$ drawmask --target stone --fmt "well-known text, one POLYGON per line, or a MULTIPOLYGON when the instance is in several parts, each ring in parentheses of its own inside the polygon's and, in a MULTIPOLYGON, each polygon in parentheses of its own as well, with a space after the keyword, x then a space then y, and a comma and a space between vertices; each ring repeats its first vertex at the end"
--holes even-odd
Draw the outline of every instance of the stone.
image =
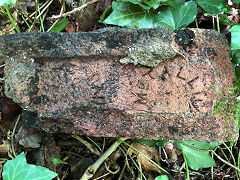
POLYGON ((28 33, 0 36, 0 57, 5 59, 5 94, 17 103, 24 109, 23 118, 23 125, 43 130, 49 133, 67 133, 91 136, 120 137, 155 139, 171 139, 215 142, 236 141, 238 137, 237 121, 219 114, 214 113, 214 108, 219 94, 227 92, 233 85, 234 74, 229 55, 229 48, 225 37, 213 30, 190 29, 180 30, 173 30, 165 28, 141 29, 113 28, 106 28, 91 32, 83 32, 71 34, 63 33, 28 33))

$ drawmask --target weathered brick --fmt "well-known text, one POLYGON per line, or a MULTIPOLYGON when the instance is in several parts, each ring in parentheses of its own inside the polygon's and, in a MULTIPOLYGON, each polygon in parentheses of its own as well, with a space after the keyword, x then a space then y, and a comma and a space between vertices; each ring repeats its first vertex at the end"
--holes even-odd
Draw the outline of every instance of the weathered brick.
POLYGON ((165 28, 147 29, 106 28, 98 31, 72 34, 60 33, 29 33, 0 36, 0 51, 6 60, 5 73, 5 94, 19 104, 25 110, 23 120, 25 125, 41 129, 51 133, 67 133, 82 134, 92 136, 120 137, 163 139, 174 139, 208 141, 220 141, 237 140, 238 135, 237 122, 213 113, 213 110, 217 95, 233 86, 234 75, 229 56, 229 50, 227 42, 224 36, 212 30, 187 29, 180 31, 176 31, 165 28), (135 64, 123 64, 119 62, 131 61, 135 64))

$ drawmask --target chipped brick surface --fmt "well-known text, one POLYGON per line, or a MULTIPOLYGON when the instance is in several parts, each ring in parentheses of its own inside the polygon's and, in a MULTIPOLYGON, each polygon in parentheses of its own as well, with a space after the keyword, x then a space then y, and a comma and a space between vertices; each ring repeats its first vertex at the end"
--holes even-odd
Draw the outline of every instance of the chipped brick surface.
POLYGON ((237 140, 238 135, 237 122, 224 119, 221 115, 213 115, 213 108, 217 94, 233 86, 233 71, 229 56, 229 50, 225 37, 215 31, 209 30, 190 29, 181 31, 174 31, 166 28, 148 29, 133 29, 107 28, 102 30, 92 32, 71 34, 59 33, 30 33, 0 36, 0 43, 1 57, 6 58, 5 77, 5 94, 23 107, 25 111, 23 117, 25 125, 41 129, 51 133, 70 133, 94 136, 141 138, 160 139, 173 139, 207 141, 220 141, 237 140), (145 57, 146 52, 148 57, 155 59, 157 63, 152 66, 138 64, 138 59, 145 61, 140 56, 145 57), (119 63, 122 59, 127 57, 133 64, 126 64, 119 63), (150 45, 159 46, 163 52, 159 53, 159 49, 150 45), (135 53, 133 58, 130 53, 135 53))

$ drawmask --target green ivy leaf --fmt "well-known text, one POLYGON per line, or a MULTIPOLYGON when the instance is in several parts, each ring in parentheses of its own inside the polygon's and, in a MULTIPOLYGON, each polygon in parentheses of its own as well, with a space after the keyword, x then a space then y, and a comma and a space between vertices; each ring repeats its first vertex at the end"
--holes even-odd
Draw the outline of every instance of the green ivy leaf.
POLYGON ((230 29, 231 35, 231 50, 235 50, 240 49, 240 25, 236 25, 234 26, 230 29))
POLYGON ((225 0, 195 0, 198 5, 205 10, 208 14, 213 15, 217 15, 221 13, 226 11, 226 9, 227 9, 225 4, 225 0))
POLYGON ((173 6, 163 7, 160 11, 155 17, 155 21, 154 26, 157 27, 166 27, 174 29, 180 29, 187 26, 192 22, 193 22, 197 14, 197 7, 196 3, 192 1, 189 1, 185 3, 181 3, 176 6, 173 6))
POLYGON ((56 177, 57 175, 56 173, 49 170, 43 167, 29 164, 27 164, 25 156, 23 152, 17 156, 16 157, 14 160, 8 160, 3 167, 3 172, 2 174, 3 180, 46 180, 50 180, 56 177))
POLYGON ((177 141, 181 143, 184 145, 186 145, 197 149, 204 150, 211 150, 215 148, 221 144, 221 143, 216 142, 210 143, 206 142, 194 141, 179 141, 181 140, 177 141))
POLYGON ((50 158, 49 160, 54 164, 69 164, 65 162, 60 159, 56 158, 50 158))
POLYGON ((144 4, 145 3, 151 7, 155 9, 157 9, 160 5, 161 2, 166 2, 169 0, 144 0, 144 4))
POLYGON ((138 143, 152 147, 153 146, 157 146, 155 145, 162 147, 170 141, 166 140, 159 140, 145 139, 139 139, 135 141, 138 143))
POLYGON ((137 5, 141 6, 142 8, 148 11, 150 11, 148 10, 152 7, 151 6, 147 6, 141 3, 143 2, 136 0, 121 0, 124 2, 129 2, 134 4, 137 5))
POLYGON ((240 0, 232 0, 233 3, 240 3, 240 0))
POLYGON ((156 145, 160 147, 162 147, 168 144, 169 142, 169 140, 156 140, 156 145))
MULTIPOLYGON (((103 23, 116 25, 124 27, 144 28, 161 27, 166 27, 174 29, 179 29, 188 26, 192 22, 193 22, 196 16, 197 12, 197 6, 195 2, 191 1, 185 3, 180 0, 170 1, 177 4, 174 6, 161 7, 159 13, 155 14, 142 6, 140 6, 141 3, 136 0, 124 0, 128 2, 113 2, 112 5, 113 12, 103 21, 103 23)), ((162 3, 166 1, 161 1, 162 3)))
POLYGON ((167 27, 173 29, 177 28, 175 26, 174 18, 173 14, 172 9, 171 7, 165 7, 160 9, 162 10, 159 12, 158 13, 155 17, 155 21, 154 26, 157 27, 167 27))
MULTIPOLYGON (((162 1, 160 5, 163 6, 161 5, 166 5, 175 6, 180 3, 180 1, 176 0, 169 0, 165 1, 162 1)), ((184 2, 185 1, 182 2, 183 4, 184 2)))
POLYGON ((70 23, 66 17, 64 17, 64 19, 56 24, 51 28, 49 32, 60 32, 64 30, 69 23, 70 23))
POLYGON ((155 180, 169 180, 168 176, 166 175, 163 175, 156 177, 155 180))
POLYGON ((156 141, 155 140, 147 139, 139 139, 135 141, 137 142, 137 143, 149 146, 151 147, 156 145, 156 141))
POLYGON ((187 161, 189 167, 196 171, 200 168, 202 168, 215 167, 216 165, 215 161, 212 159, 208 151, 202 151, 194 149, 192 148, 203 149, 201 150, 213 149, 221 143, 211 143, 192 141, 179 141, 175 140, 177 141, 173 141, 175 147, 176 147, 181 150, 187 161))
MULTIPOLYGON (((237 120, 238 118, 238 128, 240 128, 240 104, 237 104, 237 108, 236 106, 237 109, 236 114, 237 120)), ((240 77, 239 79, 240 76, 238 76, 237 78, 239 81, 240 77)), ((239 70, 240 72, 240 69, 238 69, 238 74, 239 72, 240 74, 239 70)))
POLYGON ((105 19, 103 23, 110 24, 112 24, 124 27, 146 28, 150 28, 153 27, 153 15, 152 15, 139 6, 128 2, 123 2, 119 3, 117 2, 113 2, 112 4, 113 12, 105 19))
POLYGON ((232 52, 232 63, 235 64, 240 64, 240 50, 238 49, 239 50, 234 50, 230 51, 232 52))
POLYGON ((109 7, 105 9, 103 13, 100 17, 99 21, 97 22, 103 23, 104 20, 106 15, 110 12, 112 11, 112 7, 109 7))
POLYGON ((16 0, 0 0, 0 6, 3 6, 7 4, 11 6, 13 6, 16 2, 16 0))

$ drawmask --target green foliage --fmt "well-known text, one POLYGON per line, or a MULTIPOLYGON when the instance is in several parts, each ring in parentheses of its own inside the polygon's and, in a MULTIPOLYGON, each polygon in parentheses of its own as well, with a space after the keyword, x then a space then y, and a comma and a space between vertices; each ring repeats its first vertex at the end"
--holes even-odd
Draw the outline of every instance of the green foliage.
POLYGON ((156 9, 161 5, 173 5, 175 4, 175 0, 117 0, 117 2, 130 2, 132 3, 140 6, 144 9, 148 11, 152 8, 155 9, 156 9))
POLYGON ((175 141, 177 140, 173 141, 175 147, 176 147, 181 150, 183 155, 186 159, 188 166, 194 170, 198 170, 200 168, 206 168, 216 166, 216 164, 214 160, 211 157, 208 151, 205 150, 213 149, 219 145, 221 144, 219 143, 211 143, 192 141, 175 141))
POLYGON ((157 27, 167 27, 173 29, 180 29, 184 27, 186 27, 192 22, 193 22, 196 17, 197 13, 197 6, 195 2, 191 1, 185 3, 181 3, 176 6, 168 6, 161 9, 159 13, 155 16, 155 22, 154 26, 157 27))
MULTIPOLYGON (((199 0, 189 1, 185 2, 184 0, 116 0, 112 5, 112 12, 104 21, 104 18, 111 9, 107 9, 101 17, 99 22, 116 25, 123 27, 142 28, 162 27, 166 27, 174 29, 179 29, 187 27, 191 23, 193 22, 196 17, 197 13, 197 5, 204 9, 208 15, 215 16, 228 11, 228 10, 225 4, 225 0, 199 0)), ((233 25, 235 22, 228 19, 227 15, 221 16, 221 22, 233 25)))
MULTIPOLYGON (((231 108, 231 110, 233 118, 237 120, 239 128, 240 128, 240 99, 239 101, 240 93, 240 66, 239 68, 240 62, 240 25, 235 25, 230 29, 231 35, 231 43, 232 57, 232 61, 235 68, 235 72, 236 78, 235 86, 233 91, 230 95, 232 96, 230 96, 234 103, 230 104, 225 103, 224 109, 228 109, 227 110, 231 108)), ((227 101, 222 101, 225 102, 227 101)), ((224 103, 220 104, 221 105, 224 103)))
POLYGON ((240 0, 232 0, 232 2, 238 4, 236 3, 240 3, 240 0))
POLYGON ((168 176, 166 175, 163 175, 156 177, 155 180, 169 180, 168 176))
POLYGON ((122 2, 129 2, 131 5, 131 3, 137 5, 138 5, 144 9, 148 11, 149 9, 150 11, 151 6, 145 5, 144 6, 145 3, 141 1, 133 0, 122 0, 122 2))
MULTIPOLYGON (((237 80, 239 81, 240 79, 240 67, 239 69, 238 64, 234 64, 235 70, 235 75, 237 80)), ((240 60, 239 58, 238 61, 240 60)), ((239 54, 240 54, 240 53, 239 52, 239 54)))
POLYGON ((0 0, 0 6, 8 5, 13 6, 16 2, 16 0, 0 0))
POLYGON ((60 32, 64 30, 69 23, 70 23, 66 17, 64 17, 64 19, 53 26, 49 31, 50 32, 60 32))
MULTIPOLYGON (((240 77, 239 75, 237 79, 235 82, 234 91, 233 93, 235 97, 235 105, 234 103, 233 114, 234 112, 233 117, 236 118, 234 119, 238 121, 238 126, 240 129, 240 98, 239 100, 240 94, 240 81, 239 77, 240 77)), ((238 73, 240 73, 239 71, 239 67, 238 69, 238 73)))
POLYGON ((110 8, 106 8, 103 13, 100 17, 99 21, 97 22, 103 23, 104 20, 106 15, 110 12, 112 11, 112 7, 108 7, 110 8))
POLYGON ((155 9, 157 9, 159 6, 161 2, 166 2, 169 0, 151 0, 147 1, 149 0, 144 0, 144 4, 145 3, 149 6, 155 9))
POLYGON ((233 64, 236 64, 234 65, 240 64, 240 50, 232 50, 232 60, 233 64))
POLYGON ((50 180, 56 177, 57 175, 56 173, 49 170, 43 167, 29 164, 27 164, 25 156, 23 152, 17 156, 16 157, 14 160, 8 160, 3 167, 3 172, 2 174, 3 180, 46 180, 50 180))
MULTIPOLYGON (((239 44, 240 36, 240 25, 235 25, 230 29, 231 35, 231 42, 232 62, 235 68, 236 84, 236 88, 240 86, 239 84, 240 80, 240 66, 239 68, 240 62, 240 42, 239 44)), ((237 103, 236 107, 237 109, 236 113, 238 117, 236 118, 240 119, 239 111, 240 111, 240 107, 237 103)), ((237 93, 236 97, 240 95, 238 92, 240 91, 235 92, 237 93)), ((239 121, 239 126, 240 124, 240 120, 239 121)))
POLYGON ((144 145, 151 146, 149 147, 156 146, 162 147, 167 144, 168 144, 169 141, 167 140, 158 140, 144 139, 140 139, 136 140, 136 142, 144 145))
MULTIPOLYGON (((222 144, 217 142, 210 143, 206 142, 192 141, 182 141, 178 140, 177 142, 189 147, 194 148, 200 150, 211 150, 215 149, 218 145, 222 144)), ((176 142, 175 140, 174 142, 176 142)))
POLYGON ((233 50, 240 49, 240 25, 237 25, 233 26, 230 30, 232 39, 231 37, 231 49, 233 50))
MULTIPOLYGON (((209 154, 208 150, 211 150, 215 148, 222 143, 213 142, 215 143, 200 142, 196 141, 186 141, 176 140, 172 140, 173 143, 176 148, 180 149, 187 162, 188 166, 194 170, 198 170, 200 168, 205 168, 209 167, 216 166, 215 162, 211 157, 209 154)), ((142 140, 137 140, 137 142, 145 145, 152 146, 163 146, 168 144, 169 142, 170 141, 162 140, 156 140, 144 139, 140 139, 142 140)))
POLYGON ((224 115, 230 119, 238 121, 239 126, 240 128, 240 103, 239 99, 240 95, 240 70, 239 66, 240 62, 240 25, 235 25, 230 29, 231 35, 231 42, 232 58, 232 62, 235 67, 235 71, 236 79, 234 88, 230 90, 229 91, 227 96, 223 95, 220 94, 218 98, 218 102, 214 108, 214 113, 216 114, 220 114, 224 115))
POLYGON ((234 88, 228 89, 220 94, 217 95, 217 102, 215 106, 214 107, 213 112, 215 115, 220 114, 223 116, 224 116, 225 121, 231 121, 238 122, 238 126, 240 129, 240 98, 239 100, 240 94, 240 82, 239 77, 235 80, 234 84, 234 88))
POLYGON ((234 21, 229 19, 227 14, 221 14, 220 16, 219 14, 220 22, 220 23, 224 25, 228 25, 233 26, 238 24, 234 21))
POLYGON ((164 1, 159 4, 161 5, 165 5, 176 6, 179 4, 177 3, 183 2, 181 3, 185 2, 182 0, 166 0, 168 1, 164 1))
POLYGON ((49 160, 54 164, 67 164, 67 163, 61 160, 62 159, 54 158, 50 158, 49 160))
MULTIPOLYGON (((103 21, 103 23, 116 25, 124 27, 144 28, 161 27, 168 27, 174 29, 180 29, 188 25, 193 22, 196 16, 197 12, 197 6, 195 2, 191 1, 185 3, 174 1, 170 1, 168 6, 161 6, 159 12, 155 12, 153 9, 159 8, 161 2, 166 5, 167 1, 157 0, 148 1, 146 0, 142 1, 132 0, 122 0, 124 1, 113 2, 112 5, 113 12, 103 21), (170 6, 174 4, 176 6, 170 6)), ((106 13, 101 17, 100 21, 102 21, 103 17, 106 13)))
POLYGON ((152 13, 149 13, 138 5, 133 4, 129 2, 113 2, 112 5, 113 11, 104 21, 104 23, 108 24, 112 24, 124 27, 146 28, 150 28, 153 27, 153 17, 154 17, 152 13))
POLYGON ((227 9, 225 5, 225 0, 195 0, 198 5, 205 10, 208 14, 213 15, 217 15, 221 13, 226 11, 227 9))

